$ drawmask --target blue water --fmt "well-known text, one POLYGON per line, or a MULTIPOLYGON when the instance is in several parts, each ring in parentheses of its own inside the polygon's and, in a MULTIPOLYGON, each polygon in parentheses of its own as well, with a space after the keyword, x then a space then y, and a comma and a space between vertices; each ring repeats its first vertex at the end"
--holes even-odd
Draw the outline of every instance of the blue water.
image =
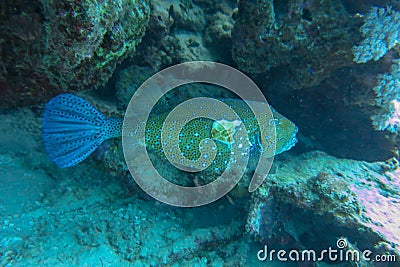
MULTIPOLYGON (((246 0, 232 1, 187 0, 47 1, 5 1, 0 4, 0 92, 2 99, 0 112, 0 267, 31 266, 400 266, 400 172, 399 161, 400 97, 400 5, 398 1, 246 0), (195 60, 219 62, 240 70, 255 83, 270 105, 282 116, 268 121, 269 126, 276 126, 276 138, 289 142, 285 148, 276 153, 271 167, 263 165, 257 171, 258 159, 272 148, 269 135, 255 134, 247 142, 230 139, 246 123, 230 120, 218 120, 207 133, 219 148, 251 146, 242 155, 249 154, 250 161, 242 178, 232 190, 204 206, 180 207, 164 203, 149 193, 136 178, 155 176, 145 164, 148 157, 160 175, 175 184, 195 188, 190 196, 158 188, 173 201, 212 194, 203 187, 218 178, 225 165, 216 171, 180 170, 180 164, 172 164, 151 148, 160 139, 127 144, 120 139, 123 120, 132 97, 146 80, 156 73, 176 64, 195 60), (268 169, 268 175, 256 192, 247 191, 253 174, 264 173, 268 169), (372 253, 358 261, 335 258, 350 253, 360 254, 367 251, 372 253), (317 258, 294 259, 304 251, 314 251, 317 258), (133 153, 134 165, 127 164, 124 154, 133 153), (147 146, 146 154, 135 148, 147 146)), ((191 98, 238 99, 239 95, 221 87, 198 83, 179 87, 161 97, 150 111, 158 117, 191 98)), ((186 139, 176 131, 188 152, 202 129, 187 130, 195 137, 186 139)), ((160 94, 176 77, 165 76, 151 89, 160 94)), ((125 123, 131 131, 123 137, 135 136, 142 128, 125 123)), ((216 77, 240 83, 225 72, 219 72, 216 77)), ((236 168, 244 157, 236 158, 227 170, 236 168)), ((199 70, 196 64, 187 70, 187 77, 199 70)), ((132 118, 145 125, 140 112, 132 118)), ((138 110, 143 111, 147 106, 139 102, 138 110)))

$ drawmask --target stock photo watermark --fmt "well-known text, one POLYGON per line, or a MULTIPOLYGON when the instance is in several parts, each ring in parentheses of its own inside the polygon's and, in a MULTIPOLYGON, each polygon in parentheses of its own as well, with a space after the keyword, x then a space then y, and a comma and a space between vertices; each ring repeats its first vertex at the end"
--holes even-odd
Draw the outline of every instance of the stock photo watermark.
POLYGON ((298 262, 320 262, 324 261, 339 262, 397 262, 396 255, 389 255, 383 254, 374 256, 372 250, 365 250, 361 251, 352 247, 344 237, 337 240, 335 248, 329 247, 320 251, 312 250, 313 249, 297 250, 293 249, 288 251, 281 249, 282 250, 269 249, 267 244, 257 252, 257 257, 259 261, 263 261, 298 262))
POLYGON ((219 137, 205 138, 199 144, 200 157, 196 160, 186 158, 179 145, 181 131, 189 122, 201 118, 206 118, 214 121, 211 132, 224 130, 231 151, 226 167, 220 176, 212 182, 205 185, 194 187, 187 187, 174 184, 161 176, 150 160, 145 145, 146 125, 153 108, 162 97, 173 89, 186 84, 195 83, 203 83, 220 86, 234 93, 245 102, 257 120, 261 138, 261 146, 268 149, 263 150, 259 156, 257 166, 249 186, 249 191, 252 192, 260 186, 268 174, 271 167, 275 152, 276 129, 274 124, 269 123, 274 120, 270 107, 261 91, 251 79, 241 72, 229 66, 214 62, 196 61, 179 64, 163 70, 157 73, 141 85, 132 98, 125 113, 122 134, 122 140, 124 156, 130 172, 135 181, 147 194, 164 203, 182 207, 194 207, 208 204, 223 197, 233 189, 245 173, 251 149, 247 130, 242 120, 231 106, 218 99, 200 97, 187 100, 175 107, 166 118, 160 131, 162 146, 162 151, 169 162, 175 167, 188 172, 199 172, 209 167, 216 155, 216 142, 219 137))

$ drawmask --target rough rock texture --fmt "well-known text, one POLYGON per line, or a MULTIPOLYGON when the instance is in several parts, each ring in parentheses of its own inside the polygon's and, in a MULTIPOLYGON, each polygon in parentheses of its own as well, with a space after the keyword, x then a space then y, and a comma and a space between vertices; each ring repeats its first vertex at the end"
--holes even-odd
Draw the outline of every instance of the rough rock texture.
POLYGON ((78 4, 67 1, 57 1, 41 0, 44 11, 46 35, 46 56, 44 60, 44 64, 51 74, 56 83, 74 88, 91 87, 96 87, 105 83, 114 71, 116 64, 133 51, 142 38, 148 22, 149 10, 148 2, 144 0, 122 0, 110 2, 106 1, 84 1, 78 4))
POLYGON ((214 57, 220 62, 226 63, 231 65, 235 64, 233 63, 231 49, 232 51, 232 41, 231 36, 234 25, 237 12, 237 1, 230 0, 226 1, 213 1, 207 5, 206 14, 210 14, 206 17, 207 25, 205 29, 204 36, 206 45, 211 51, 214 57))
POLYGON ((231 17, 235 4, 231 1, 225 1, 221 2, 215 1, 206 2, 202 1, 162 1, 155 1, 151 3, 151 15, 148 28, 143 43, 138 48, 140 52, 135 58, 135 62, 140 64, 149 66, 156 70, 164 68, 177 63, 196 60, 216 60, 222 62, 232 62, 230 53, 231 45, 230 33, 233 26, 233 20, 231 17))
POLYGON ((39 1, 18 1, 6 0, 1 2, 0 25, 0 88, 0 95, 2 99, 0 106, 2 108, 30 104, 49 94, 53 88, 46 74, 42 62, 42 57, 44 53, 44 39, 43 16, 40 10, 40 5, 39 1))
POLYGON ((260 0, 254 1, 244 0, 239 2, 238 18, 232 33, 233 47, 233 58, 240 69, 253 74, 267 73, 271 68, 279 68, 281 78, 287 80, 287 85, 293 88, 301 88, 319 84, 324 79, 330 75, 333 70, 352 64, 351 48, 358 35, 358 20, 350 15, 339 1, 303 0, 276 1, 268 0, 260 0))
POLYGON ((173 3, 172 6, 170 1, 155 1, 151 3, 151 15, 149 25, 144 40, 143 45, 139 46, 140 56, 138 60, 142 60, 144 64, 152 67, 153 69, 158 70, 176 63, 198 59, 211 60, 209 53, 205 49, 201 37, 201 30, 205 27, 204 14, 201 8, 195 5, 191 5, 191 8, 183 6, 183 4, 173 3), (188 14, 189 10, 193 18, 188 14), (194 26, 199 30, 193 30, 194 26))
POLYGON ((261 240, 269 242, 275 246, 283 245, 287 247, 323 249, 329 245, 334 246, 337 239, 345 234, 351 244, 357 244, 358 249, 369 249, 380 253, 384 252, 400 255, 400 239, 398 234, 400 230, 400 183, 399 162, 394 159, 385 163, 383 162, 369 163, 332 157, 322 152, 315 151, 280 162, 275 161, 275 170, 271 171, 266 182, 257 191, 252 197, 252 207, 249 214, 247 230, 261 240))
POLYGON ((1 7, 2 25, 0 29, 1 39, 0 46, 3 55, 0 70, 1 84, 4 89, 0 92, 3 98, 1 107, 36 103, 61 91, 74 90, 93 89, 105 84, 111 76, 117 64, 133 52, 136 46, 140 42, 146 28, 149 16, 149 6, 146 0, 97 1, 93 0, 71 2, 66 0, 58 1, 42 0, 40 1, 3 1, 1 7))

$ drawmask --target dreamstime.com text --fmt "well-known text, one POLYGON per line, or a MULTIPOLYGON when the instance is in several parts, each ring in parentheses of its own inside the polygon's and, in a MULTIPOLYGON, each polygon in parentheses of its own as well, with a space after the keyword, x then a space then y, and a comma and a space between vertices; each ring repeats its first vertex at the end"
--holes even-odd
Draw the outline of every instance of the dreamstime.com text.
POLYGON ((307 250, 275 250, 273 249, 269 250, 267 245, 262 249, 257 252, 257 256, 258 260, 263 261, 272 261, 276 260, 284 262, 290 261, 295 262, 300 262, 304 261, 309 262, 321 262, 326 260, 336 262, 358 262, 362 261, 369 262, 397 262, 396 255, 389 255, 385 254, 379 255, 373 255, 373 252, 370 250, 366 250, 360 251, 356 249, 347 248, 347 243, 344 239, 340 239, 337 243, 338 248, 334 248, 330 247, 321 251, 316 251, 311 249, 307 250))

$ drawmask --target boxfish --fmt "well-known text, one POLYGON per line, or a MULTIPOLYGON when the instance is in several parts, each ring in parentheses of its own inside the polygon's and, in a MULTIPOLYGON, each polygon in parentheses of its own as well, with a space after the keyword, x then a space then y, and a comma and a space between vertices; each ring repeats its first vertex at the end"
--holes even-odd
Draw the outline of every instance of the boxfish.
MULTIPOLYGON (((143 130, 145 134, 145 145, 147 150, 154 153, 163 159, 167 159, 163 150, 161 134, 172 135, 179 135, 178 145, 183 156, 190 160, 197 160, 201 155, 200 151, 201 141, 208 138, 214 141, 217 154, 209 167, 215 170, 223 170, 227 165, 231 156, 231 145, 236 141, 231 139, 236 129, 244 125, 248 138, 248 145, 252 151, 267 151, 266 155, 273 156, 279 154, 292 148, 297 142, 296 134, 298 129, 294 123, 270 107, 273 117, 268 117, 268 125, 260 125, 267 128, 274 124, 276 131, 275 138, 268 136, 261 136, 260 126, 256 117, 245 101, 238 99, 218 99, 228 105, 237 113, 241 121, 215 120, 203 117, 197 118, 187 121, 181 129, 177 129, 174 125, 164 125, 169 112, 159 114, 151 113, 146 122, 143 130)), ((117 118, 108 118, 100 112, 84 99, 72 94, 61 94, 51 99, 46 105, 42 125, 42 134, 45 149, 49 157, 58 167, 65 168, 73 166, 83 161, 101 145, 106 139, 121 137, 123 124, 123 119, 117 118)))

